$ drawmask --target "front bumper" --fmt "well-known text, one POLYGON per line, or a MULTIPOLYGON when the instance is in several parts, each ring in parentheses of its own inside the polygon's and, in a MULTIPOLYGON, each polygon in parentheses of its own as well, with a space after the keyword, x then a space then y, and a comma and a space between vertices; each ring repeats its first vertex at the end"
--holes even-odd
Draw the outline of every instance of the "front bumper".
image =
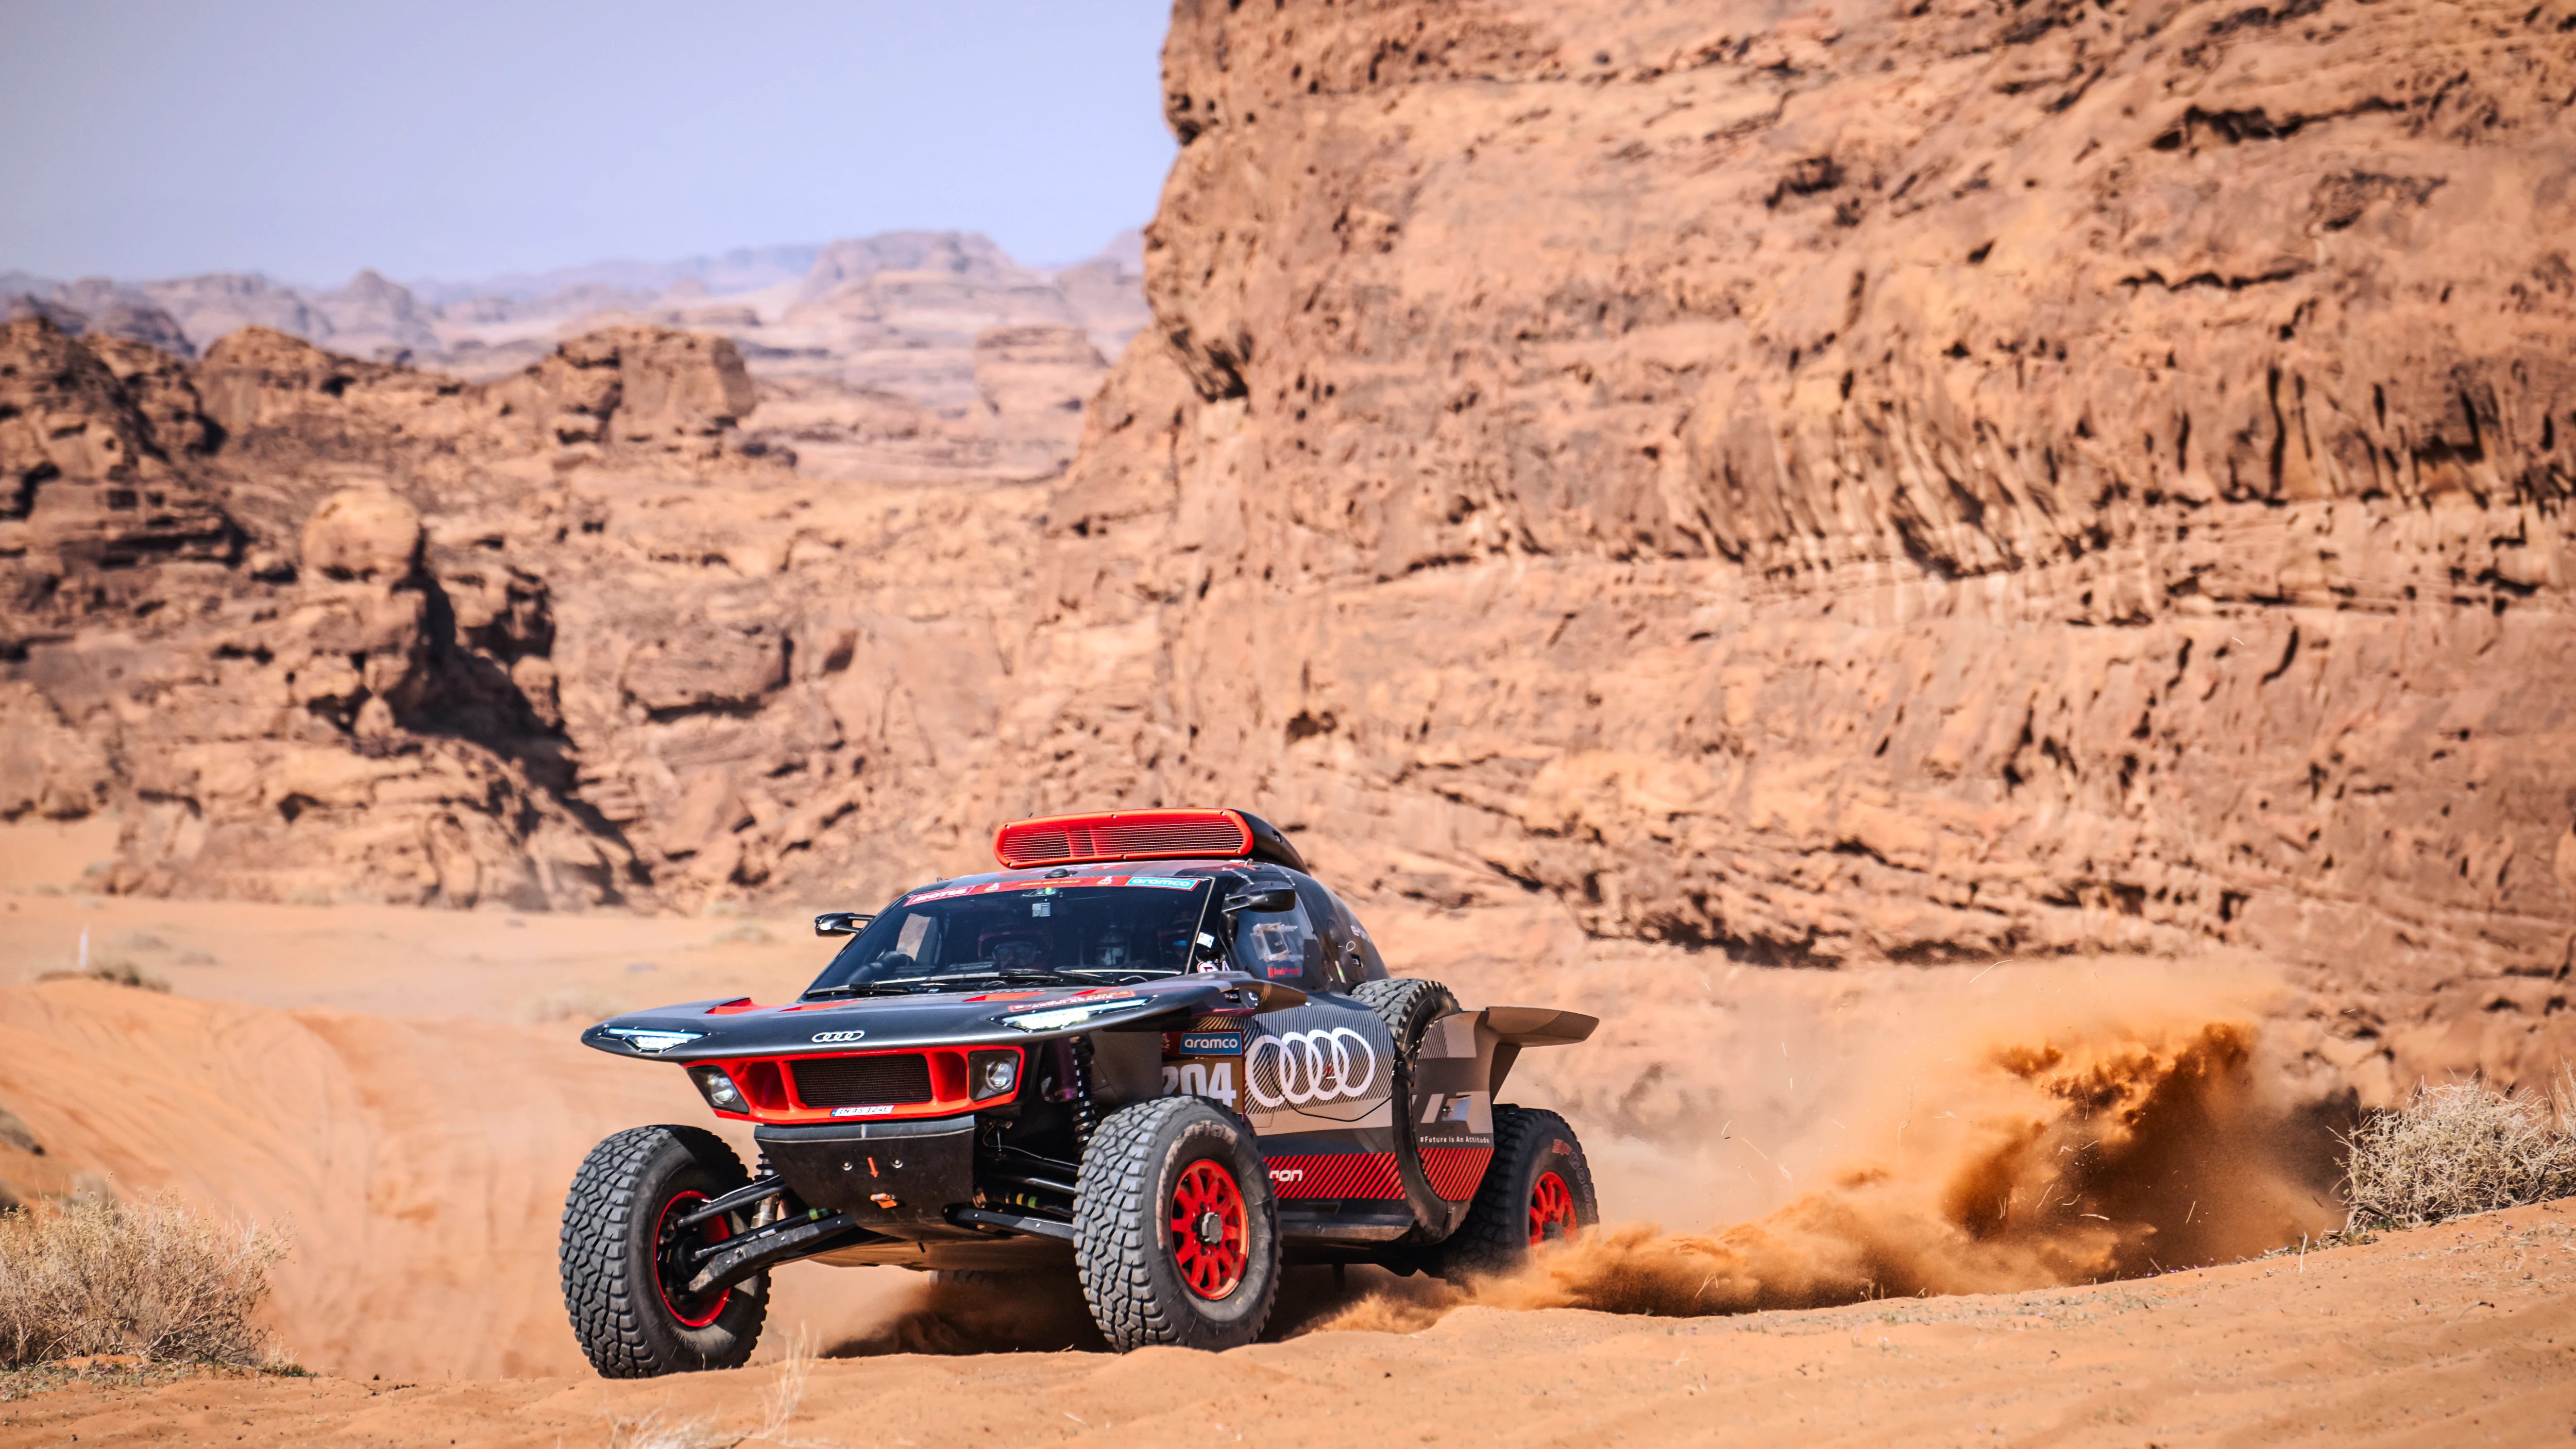
POLYGON ((975 1120, 972 1114, 929 1120, 885 1120, 805 1126, 760 1125, 754 1136, 773 1171, 808 1206, 831 1212, 847 1212, 859 1226, 904 1237, 935 1229, 934 1235, 966 1235, 943 1217, 948 1206, 973 1203, 975 1120))

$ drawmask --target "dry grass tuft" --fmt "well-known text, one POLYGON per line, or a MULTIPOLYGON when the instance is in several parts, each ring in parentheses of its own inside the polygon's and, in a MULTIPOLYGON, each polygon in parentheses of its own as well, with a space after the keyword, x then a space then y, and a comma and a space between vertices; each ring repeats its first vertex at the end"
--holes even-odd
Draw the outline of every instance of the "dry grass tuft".
POLYGON ((136 1355, 147 1361, 184 1361, 272 1367, 265 1330, 252 1323, 252 1313, 268 1293, 267 1271, 290 1247, 282 1228, 211 1222, 171 1199, 122 1204, 102 1199, 0 1214, 0 1366, 19 1366, 79 1355, 136 1355))
POLYGON ((105 958, 93 964, 87 975, 91 979, 115 985, 167 994, 171 991, 170 983, 164 978, 122 958, 105 958))
POLYGON ((66 970, 46 972, 36 978, 41 981, 93 979, 108 984, 168 994, 172 988, 167 980, 121 957, 100 956, 85 970, 76 971, 66 970))
POLYGON ((739 1442, 740 1436, 718 1433, 711 1419, 669 1419, 658 1409, 637 1418, 617 1418, 611 1422, 608 1437, 609 1449, 722 1449, 739 1442))
POLYGON ((786 1344, 776 1377, 762 1395, 762 1420, 746 1434, 720 1430, 714 1417, 673 1418, 658 1408, 639 1417, 616 1417, 609 1422, 608 1449, 727 1449, 749 1442, 795 1446, 805 1442, 781 1437, 800 1407, 807 1381, 816 1361, 813 1339, 801 1326, 786 1344))
POLYGON ((2419 1085, 2404 1107, 2371 1114, 2346 1141, 2351 1153, 2345 1182, 2349 1227, 2416 1227, 2468 1214, 2519 1206, 2576 1194, 2576 1069, 2565 1069, 2547 1097, 2503 1094, 2478 1081, 2444 1086, 2419 1085))
POLYGON ((807 1381, 816 1361, 815 1343, 801 1325, 786 1343, 776 1379, 763 1394, 763 1420, 749 1437, 756 1440, 777 1441, 800 1407, 807 1381))

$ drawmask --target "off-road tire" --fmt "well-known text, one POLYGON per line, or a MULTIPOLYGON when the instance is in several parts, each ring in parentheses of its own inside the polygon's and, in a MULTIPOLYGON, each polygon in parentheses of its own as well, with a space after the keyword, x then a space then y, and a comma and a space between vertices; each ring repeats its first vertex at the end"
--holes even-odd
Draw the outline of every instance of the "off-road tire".
POLYGON ((1218 1351, 1252 1342, 1267 1323, 1280 1283, 1280 1245, 1267 1172, 1247 1123, 1201 1098, 1167 1097, 1136 1104, 1109 1115, 1097 1128, 1080 1164, 1074 1217, 1076 1266, 1091 1315, 1113 1348, 1123 1352, 1154 1343, 1218 1351), (1213 1301, 1192 1291, 1175 1256, 1169 1211, 1185 1171, 1200 1161, 1212 1161, 1231 1175, 1245 1211, 1245 1263, 1232 1289, 1213 1301))
POLYGON ((1406 1241, 1433 1242, 1446 1226, 1453 1209, 1432 1187, 1420 1159, 1414 1098, 1415 1065, 1424 1034, 1435 1021, 1461 1010, 1453 993, 1440 983, 1421 979, 1389 978, 1363 983, 1351 992, 1353 999, 1369 1007, 1389 1029, 1395 1048, 1391 1087, 1399 1176, 1417 1225, 1406 1241))
POLYGON ((1522 1265, 1531 1254, 1531 1202, 1542 1178, 1553 1172, 1570 1197, 1578 1235, 1598 1227, 1599 1213, 1594 1186, 1579 1140, 1560 1116, 1548 1111, 1499 1104, 1494 1108, 1495 1152, 1463 1223, 1440 1248, 1435 1272, 1449 1279, 1506 1273, 1522 1265))
POLYGON ((567 1197, 560 1236, 561 1279, 566 1306, 576 1338, 601 1376, 639 1379, 679 1372, 739 1367, 752 1355, 766 1315, 766 1273, 733 1285, 709 1323, 693 1328, 673 1309, 657 1276, 657 1237, 666 1206, 679 1194, 697 1191, 710 1199, 745 1184, 750 1178, 731 1149, 710 1131, 688 1126, 649 1126, 624 1130, 602 1141, 581 1164, 567 1197))

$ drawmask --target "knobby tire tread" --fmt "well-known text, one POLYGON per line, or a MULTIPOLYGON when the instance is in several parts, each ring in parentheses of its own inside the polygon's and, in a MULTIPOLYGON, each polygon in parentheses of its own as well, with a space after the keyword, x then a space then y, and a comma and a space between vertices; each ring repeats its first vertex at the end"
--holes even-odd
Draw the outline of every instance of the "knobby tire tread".
MULTIPOLYGON (((1156 1217, 1163 1209, 1156 1181, 1166 1125, 1196 1109, 1217 1110, 1197 1097, 1167 1097, 1134 1104, 1112 1113, 1096 1129, 1081 1162, 1074 1222, 1078 1279, 1094 1320, 1114 1348, 1122 1352, 1147 1345, 1183 1342, 1183 1326, 1174 1316, 1178 1304, 1163 1302, 1155 1292, 1151 1269, 1157 1249, 1156 1217)), ((1245 1127, 1241 1137, 1259 1161, 1253 1134, 1245 1127)), ((1252 1327, 1255 1337, 1268 1318, 1267 1304, 1252 1327)))
MULTIPOLYGON (((695 1127, 645 1126, 616 1132, 595 1147, 577 1171, 567 1197, 559 1241, 561 1279, 566 1308, 577 1338, 597 1371, 606 1378, 644 1378, 706 1366, 702 1363, 663 1362, 645 1334, 642 1313, 659 1310, 659 1284, 633 1281, 627 1245, 641 1180, 668 1145, 679 1144, 704 1164, 729 1164, 733 1178, 749 1180, 733 1150, 713 1133, 695 1127)), ((762 1294, 759 1313, 747 1326, 746 1338, 756 1340, 765 1317, 766 1302, 762 1294)))
POLYGON ((1388 1028, 1400 1052, 1409 1059, 1418 1042, 1418 1032, 1431 1020, 1448 1013, 1436 1013, 1421 1022, 1412 1019, 1422 998, 1435 993, 1446 1000, 1451 1011, 1458 1010, 1453 994, 1439 982, 1412 978, 1387 978, 1362 983, 1350 993, 1353 999, 1369 1007, 1388 1028))
POLYGON ((1408 1245, 1435 1243, 1453 1207, 1434 1192, 1421 1161, 1412 1108, 1415 1068, 1423 1032, 1434 1022, 1461 1009, 1453 993, 1441 983, 1419 978, 1387 978, 1362 983, 1350 993, 1353 999, 1370 1008, 1387 1028, 1396 1048, 1393 1075, 1394 1126, 1398 1140, 1398 1162, 1408 1202, 1418 1221, 1402 1241, 1408 1245))
POLYGON ((1576 1201, 1579 1227, 1597 1227, 1597 1198, 1581 1143, 1558 1113, 1500 1104, 1493 1109, 1495 1154, 1462 1224, 1443 1245, 1442 1272, 1499 1273, 1517 1266, 1528 1256, 1528 1211, 1521 1167, 1544 1143, 1561 1138, 1571 1149, 1575 1181, 1567 1184, 1576 1201))

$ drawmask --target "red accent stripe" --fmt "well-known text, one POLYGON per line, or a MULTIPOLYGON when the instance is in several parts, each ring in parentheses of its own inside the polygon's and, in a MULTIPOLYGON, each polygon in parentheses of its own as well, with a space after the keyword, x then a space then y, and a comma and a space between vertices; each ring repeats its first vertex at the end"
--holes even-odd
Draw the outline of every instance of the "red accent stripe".
POLYGON ((925 1058, 931 1095, 917 1102, 882 1104, 851 1104, 872 1107, 864 1116, 870 1120, 898 1120, 956 1115, 973 1109, 968 1080, 970 1051, 1008 1050, 1019 1054, 1019 1047, 962 1047, 800 1054, 790 1056, 724 1059, 710 1063, 724 1069, 747 1099, 751 1112, 718 1112, 727 1119, 798 1125, 850 1120, 833 1116, 832 1104, 814 1105, 804 1100, 795 1069, 798 1064, 826 1063, 849 1058, 916 1056, 925 1058))
POLYGON ((1253 843, 1249 826, 1233 811, 1206 809, 1163 809, 1046 817, 1007 823, 997 831, 994 844, 996 858, 1003 866, 1015 869, 1054 864, 1200 856, 1231 858, 1247 855, 1253 843))
POLYGON ((1283 1199, 1401 1199, 1403 1194, 1394 1153, 1358 1153, 1274 1156, 1266 1159, 1274 1195, 1283 1199))
POLYGON ((1493 1149, 1489 1147, 1467 1148, 1424 1147, 1420 1150, 1426 1176, 1434 1191, 1445 1201, 1458 1202, 1472 1198, 1492 1158, 1493 1149))

